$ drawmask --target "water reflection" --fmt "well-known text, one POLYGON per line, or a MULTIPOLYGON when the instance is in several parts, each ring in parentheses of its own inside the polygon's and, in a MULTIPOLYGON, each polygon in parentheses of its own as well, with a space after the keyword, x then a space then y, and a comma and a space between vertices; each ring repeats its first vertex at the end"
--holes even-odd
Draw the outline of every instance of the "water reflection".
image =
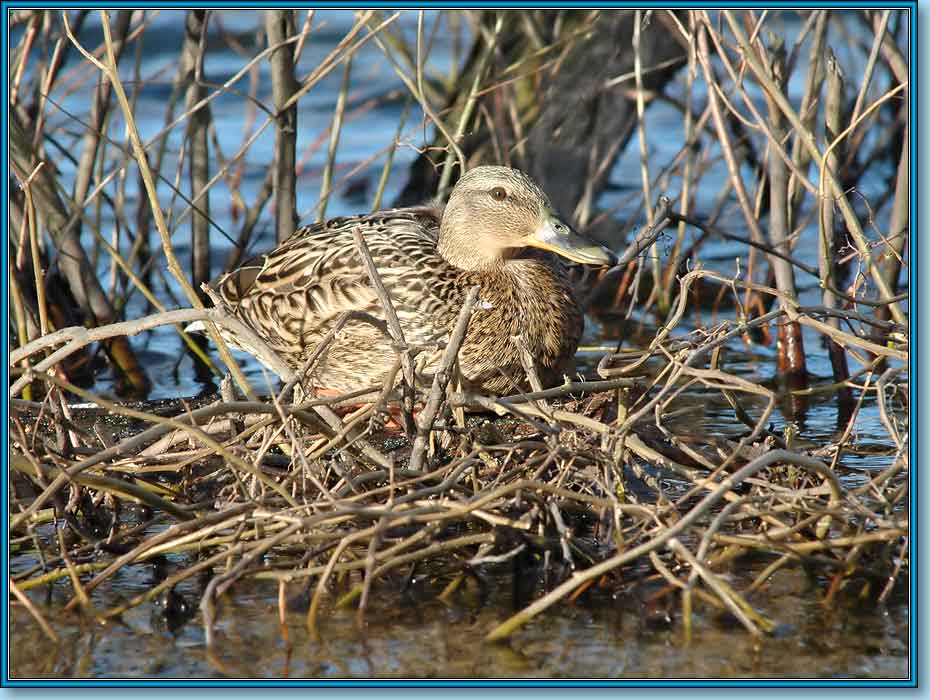
MULTIPOLYGON (((444 603, 437 600, 443 581, 414 582, 407 597, 385 584, 374 588, 366 624, 360 629, 353 609, 328 609, 321 615, 318 641, 308 635, 304 610, 288 610, 285 631, 278 622, 277 585, 259 582, 241 583, 220 602, 215 659, 209 659, 198 617, 176 631, 152 622, 153 604, 127 612, 121 621, 104 626, 79 620, 54 619, 62 642, 57 648, 49 643, 23 609, 12 608, 11 631, 18 642, 11 649, 11 677, 106 677, 429 678, 902 678, 908 673, 908 603, 901 595, 882 606, 862 607, 855 589, 841 593, 829 607, 820 603, 827 582, 810 578, 801 567, 788 566, 777 571, 750 601, 778 623, 775 632, 757 646, 729 615, 696 603, 691 644, 684 643, 677 595, 653 600, 657 589, 644 585, 613 594, 596 590, 527 624, 506 644, 484 643, 483 635, 512 611, 509 576, 488 577, 488 605, 476 607, 474 590, 468 588, 444 603)), ((765 567, 762 561, 741 560, 732 565, 730 582, 741 590, 765 567)))

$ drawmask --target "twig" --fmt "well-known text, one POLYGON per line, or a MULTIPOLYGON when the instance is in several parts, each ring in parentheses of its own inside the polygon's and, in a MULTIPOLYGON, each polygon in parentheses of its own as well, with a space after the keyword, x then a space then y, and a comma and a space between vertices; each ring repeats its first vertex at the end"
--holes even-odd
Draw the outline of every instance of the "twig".
POLYGON ((412 417, 413 411, 415 386, 415 377, 412 356, 404 337, 404 333, 389 295, 382 281, 360 229, 356 227, 353 231, 353 236, 357 250, 364 264, 371 283, 377 295, 385 314, 389 330, 394 341, 395 347, 400 356, 404 377, 402 415, 407 436, 415 434, 416 426, 412 417))
POLYGON ((620 553, 598 564, 575 574, 547 594, 494 628, 485 638, 490 642, 510 636, 515 630, 546 609, 569 594, 580 585, 605 574, 620 566, 656 549, 675 537, 693 523, 735 486, 773 462, 784 460, 810 468, 827 477, 833 487, 835 498, 840 496, 842 489, 835 475, 824 465, 816 460, 781 450, 776 450, 750 462, 732 475, 722 480, 718 486, 708 494, 676 523, 642 544, 620 553))
POLYGON ((294 47, 284 40, 297 34, 293 9, 265 9, 265 28, 269 46, 276 46, 269 59, 275 110, 275 147, 274 176, 275 216, 277 239, 279 244, 292 234, 297 224, 296 187, 296 151, 298 120, 297 103, 292 98, 298 90, 294 74, 294 47))
POLYGON ((465 337, 480 287, 474 286, 467 292, 438 369, 435 373, 426 405, 420 414, 409 462, 410 469, 417 471, 422 470, 427 442, 445 393, 452 376, 452 370, 465 337))
POLYGON ((19 602, 26 608, 40 626, 43 632, 53 643, 58 644, 59 640, 56 634, 42 614, 35 606, 25 593, 24 594, 11 578, 8 581, 10 589, 19 602))

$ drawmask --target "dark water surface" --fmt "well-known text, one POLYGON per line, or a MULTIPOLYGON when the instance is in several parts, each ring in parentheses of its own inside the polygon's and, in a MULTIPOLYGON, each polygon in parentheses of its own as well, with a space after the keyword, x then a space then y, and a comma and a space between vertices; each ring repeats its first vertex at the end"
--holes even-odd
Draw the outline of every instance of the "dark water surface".
MULTIPOLYGON (((488 577, 488 601, 481 607, 476 591, 468 590, 445 604, 436 600, 442 582, 414 581, 405 590, 387 583, 374 587, 366 627, 358 629, 353 608, 324 610, 320 616, 318 641, 308 634, 304 610, 289 611, 286 636, 278 622, 276 583, 252 581, 237 584, 220 604, 216 636, 217 660, 208 658, 200 618, 172 633, 152 604, 141 605, 106 625, 68 618, 57 612, 70 594, 70 586, 60 585, 45 610, 62 640, 59 647, 50 644, 24 610, 14 606, 11 622, 11 670, 13 677, 147 677, 394 678, 902 678, 908 673, 908 604, 900 595, 884 605, 858 602, 855 592, 843 593, 829 607, 819 603, 827 586, 795 566, 779 570, 749 602, 777 623, 776 631, 757 646, 734 619, 696 601, 691 644, 684 642, 677 595, 652 602, 635 593, 612 596, 597 594, 551 609, 503 643, 485 643, 483 635, 513 612, 509 575, 488 577)), ((151 566, 137 566, 119 576, 110 589, 125 597, 140 592, 151 584, 151 566)), ((726 580, 740 590, 762 569, 759 563, 736 562, 726 580)), ((177 590, 196 607, 200 592, 196 584, 182 584, 177 590)), ((93 594, 94 602, 114 604, 107 591, 93 594)))

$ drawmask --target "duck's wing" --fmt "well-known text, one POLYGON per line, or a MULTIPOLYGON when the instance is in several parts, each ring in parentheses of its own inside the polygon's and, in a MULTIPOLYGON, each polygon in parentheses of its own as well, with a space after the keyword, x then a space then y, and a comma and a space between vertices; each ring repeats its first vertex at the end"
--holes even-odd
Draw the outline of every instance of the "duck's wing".
POLYGON ((449 267, 437 252, 439 215, 429 206, 385 211, 365 216, 339 218, 301 228, 272 252, 255 257, 219 280, 218 291, 230 307, 277 346, 305 344, 345 312, 361 311, 383 320, 384 313, 354 240, 353 232, 360 229, 406 334, 408 327, 416 337, 406 338, 412 342, 427 342, 427 336, 434 335, 434 320, 440 324, 445 321, 437 311, 446 305, 445 292, 441 283, 438 297, 430 283, 429 276, 441 278, 443 269, 449 267))

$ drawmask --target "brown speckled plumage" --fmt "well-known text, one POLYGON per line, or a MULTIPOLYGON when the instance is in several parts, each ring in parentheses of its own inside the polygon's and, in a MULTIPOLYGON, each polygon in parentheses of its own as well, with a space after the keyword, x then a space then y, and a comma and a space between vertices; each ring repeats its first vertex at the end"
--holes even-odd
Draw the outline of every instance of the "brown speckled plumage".
MULTIPOLYGON (((580 239, 553 217, 547 197, 526 175, 508 168, 487 166, 473 169, 456 184, 446 208, 427 206, 383 211, 363 216, 339 218, 299 229, 276 249, 253 259, 218 280, 218 292, 233 313, 256 330, 289 365, 298 369, 344 312, 358 310, 384 320, 384 314, 353 239, 353 230, 360 228, 394 306, 408 343, 431 347, 415 358, 419 380, 428 385, 468 288, 480 285, 479 297, 459 357, 459 366, 465 386, 486 392, 504 394, 525 388, 526 378, 514 336, 520 335, 533 357, 543 384, 557 383, 576 350, 583 328, 583 315, 555 255, 527 247, 530 237, 544 228, 547 236, 571 237, 578 255, 597 256, 596 246, 578 248, 580 239)), ((342 393, 381 382, 396 358, 389 337, 365 321, 349 321, 304 383, 308 386, 342 393)), ((231 345, 245 349, 234 337, 226 336, 231 345)))

